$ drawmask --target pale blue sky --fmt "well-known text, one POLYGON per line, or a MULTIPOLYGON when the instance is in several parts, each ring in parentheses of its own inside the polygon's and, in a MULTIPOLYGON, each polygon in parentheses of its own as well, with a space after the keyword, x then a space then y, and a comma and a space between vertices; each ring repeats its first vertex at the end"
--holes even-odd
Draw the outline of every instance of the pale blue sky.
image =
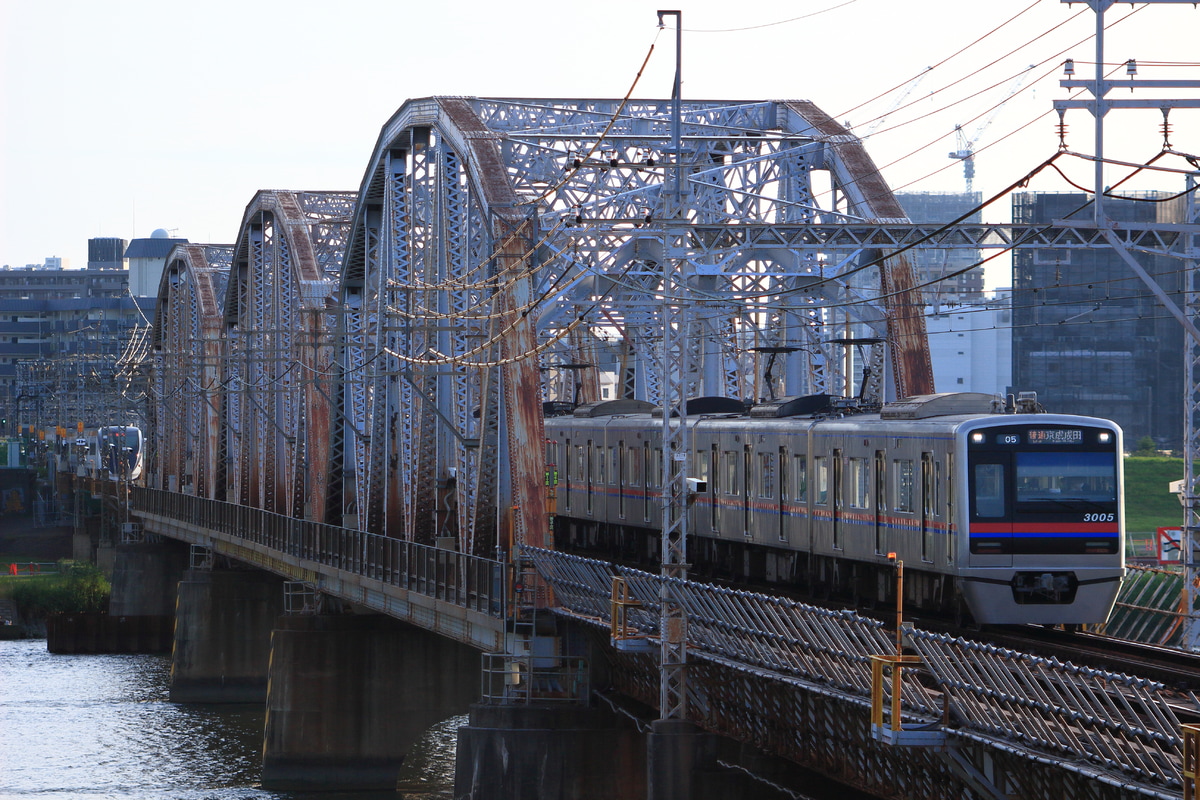
MULTIPOLYGON (((138 238, 164 227, 196 242, 229 242, 235 237, 244 207, 257 189, 356 190, 382 124, 406 99, 437 94, 544 97, 612 97, 624 95, 656 35, 656 3, 615 0, 602 3, 253 0, 176 3, 142 0, 0 0, 0 187, 0 264, 19 266, 56 254, 85 267, 88 237, 138 238)), ((995 191, 1055 152, 1053 119, 1031 122, 1067 93, 1058 86, 1063 58, 1074 57, 1081 77, 1091 77, 1092 43, 1074 45, 1094 32, 1094 15, 1085 5, 1031 0, 794 0, 746 3, 697 0, 679 4, 684 13, 684 96, 693 98, 810 99, 863 134, 904 90, 855 108, 921 73, 1030 6, 1018 19, 929 74, 868 141, 869 147, 893 187, 932 191, 962 188, 962 166, 949 160, 955 122, 973 132, 982 120, 970 121, 1006 96, 1021 68, 1038 63, 1033 79, 997 114, 978 146, 976 190, 995 191), (927 113, 926 118, 889 131, 892 125, 927 113)), ((1134 15, 1108 32, 1108 63, 1139 59, 1141 77, 1200 79, 1200 11, 1189 5, 1136 5, 1134 15), (1190 67, 1151 67, 1152 62, 1192 62, 1190 67)), ((1157 111, 1112 115, 1106 155, 1139 162, 1158 152, 1160 116, 1157 111)), ((664 31, 636 94, 641 97, 668 97, 674 63, 674 31, 664 31)), ((1179 111, 1172 116, 1175 148, 1200 153, 1200 111, 1179 111)), ((1079 111, 1068 116, 1071 149, 1092 152, 1092 117, 1079 111)), ((1140 188, 1182 188, 1178 177, 1142 181, 1140 188)), ((1092 184, 1089 165, 1077 162, 1069 174, 1084 186, 1092 184)), ((1061 180, 1045 178, 1032 189, 1070 190, 1061 180)), ((1108 11, 1109 22, 1131 14, 1128 3, 1108 11)))

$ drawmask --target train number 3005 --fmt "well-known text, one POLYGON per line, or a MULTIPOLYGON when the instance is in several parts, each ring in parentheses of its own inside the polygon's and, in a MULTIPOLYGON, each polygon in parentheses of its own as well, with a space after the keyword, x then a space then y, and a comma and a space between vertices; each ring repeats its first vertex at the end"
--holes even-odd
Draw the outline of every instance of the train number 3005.
POLYGON ((1111 522, 1115 520, 1115 515, 1112 513, 1088 513, 1084 515, 1084 522, 1111 522))

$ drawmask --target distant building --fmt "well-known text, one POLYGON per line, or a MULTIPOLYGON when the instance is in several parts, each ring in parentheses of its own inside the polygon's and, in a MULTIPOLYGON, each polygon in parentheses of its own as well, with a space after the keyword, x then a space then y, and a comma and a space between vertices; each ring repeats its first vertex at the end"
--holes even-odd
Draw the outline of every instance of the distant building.
MULTIPOLYGON (((148 239, 135 239, 128 246, 122 238, 96 238, 88 242, 88 270, 35 267, 0 271, 0 414, 12 433, 16 425, 85 423, 89 427, 106 420, 119 362, 134 329, 153 316, 159 282, 169 251, 184 239, 172 239, 161 229, 148 239), (64 393, 63 386, 74 386, 80 389, 64 393)), ((59 259, 47 259, 47 264, 63 262, 59 259)))
POLYGON ((930 305, 925 319, 936 388, 937 392, 979 392, 1004 396, 1011 381, 1012 362, 1011 307, 1006 289, 1000 296, 978 302, 948 306, 930 305))
POLYGON ((188 243, 187 239, 171 238, 165 229, 156 229, 149 238, 135 239, 131 241, 124 255, 128 263, 128 284, 130 293, 139 297, 157 297, 160 281, 167 257, 175 245, 188 243))
POLYGON ((123 238, 94 238, 88 240, 88 257, 87 270, 120 270, 126 268, 125 255, 128 244, 123 238))
MULTIPOLYGON (((914 270, 927 302, 951 303, 956 302, 974 303, 984 299, 983 267, 970 268, 982 259, 979 249, 962 248, 941 250, 924 250, 916 248, 905 253, 914 270)), ((981 192, 965 193, 897 192, 896 197, 913 223, 948 223, 965 216, 961 223, 980 223, 981 192)))
MULTIPOLYGON (((1012 389, 1018 391, 1036 391, 1040 402, 1049 410, 1111 418, 1123 427, 1127 449, 1144 437, 1151 436, 1161 449, 1183 446, 1185 337, 1180 323, 1166 311, 1118 254, 1107 249, 1016 249, 1013 254, 1012 389)), ((1088 195, 1077 193, 1018 193, 1013 196, 1014 223, 1047 223, 1057 219, 1090 219, 1093 214, 1088 195)), ((1135 193, 1130 200, 1105 199, 1106 212, 1113 220, 1144 223, 1173 221, 1183 211, 1179 202, 1160 202, 1166 193, 1135 193)), ((1183 308, 1184 272, 1181 261, 1134 252, 1134 257, 1179 306, 1183 308)))

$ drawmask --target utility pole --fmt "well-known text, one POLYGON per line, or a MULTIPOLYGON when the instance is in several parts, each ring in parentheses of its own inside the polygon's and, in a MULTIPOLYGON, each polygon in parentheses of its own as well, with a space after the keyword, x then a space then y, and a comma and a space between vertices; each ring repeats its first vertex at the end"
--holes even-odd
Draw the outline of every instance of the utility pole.
MULTIPOLYGON (((1089 99, 1055 101, 1054 105, 1061 117, 1067 109, 1083 108, 1092 113, 1095 121, 1094 184, 1094 220, 1113 249, 1152 291, 1166 309, 1177 318, 1186 331, 1184 457, 1185 473, 1184 492, 1185 518, 1181 549, 1183 567, 1184 647, 1192 651, 1200 650, 1200 613, 1197 609, 1200 592, 1196 582, 1200 579, 1200 476, 1195 473, 1194 462, 1200 455, 1200 433, 1197 429, 1197 415, 1200 411, 1200 315, 1200 278, 1197 274, 1197 261, 1200 256, 1200 216, 1197 212, 1197 172, 1179 171, 1187 182, 1187 219, 1179 234, 1189 239, 1185 249, 1186 311, 1178 307, 1152 277, 1141 266, 1113 231, 1114 225, 1104 212, 1104 118, 1111 109, 1160 109, 1164 117, 1164 135, 1170 110, 1178 108, 1200 108, 1200 99, 1110 99, 1106 96, 1114 87, 1173 89, 1200 88, 1200 80, 1138 80, 1135 60, 1126 62, 1126 80, 1108 80, 1104 79, 1104 14, 1117 0, 1082 0, 1095 12, 1095 74, 1092 80, 1073 79, 1073 61, 1067 61, 1067 79, 1059 82, 1063 88, 1086 90, 1093 96, 1089 99)), ((1148 3, 1197 5, 1193 0, 1142 0, 1148 3)), ((1059 0, 1068 3, 1081 0, 1059 0)))
POLYGON ((657 17, 661 26, 665 16, 674 16, 676 23, 676 64, 672 94, 671 146, 672 156, 668 178, 662 263, 662 388, 662 482, 661 573, 663 580, 660 591, 660 720, 686 720, 686 618, 671 580, 684 580, 687 575, 686 537, 687 533, 686 492, 688 445, 687 398, 688 306, 682 296, 686 291, 686 243, 681 131, 681 75, 682 15, 680 10, 660 10, 657 17))

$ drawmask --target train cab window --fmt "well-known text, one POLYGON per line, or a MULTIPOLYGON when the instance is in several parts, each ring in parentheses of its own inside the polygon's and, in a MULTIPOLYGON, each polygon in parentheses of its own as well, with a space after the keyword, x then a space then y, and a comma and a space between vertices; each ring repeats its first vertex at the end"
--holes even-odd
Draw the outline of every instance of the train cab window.
POLYGON ((814 503, 821 505, 827 504, 828 500, 829 476, 828 461, 827 457, 822 456, 818 456, 814 458, 814 467, 815 489, 814 503))
POLYGON ((991 463, 977 463, 974 468, 974 490, 972 494, 973 515, 980 518, 1004 518, 1007 514, 1004 490, 1005 482, 1005 468, 1003 464, 991 463))
POLYGON ((914 491, 915 481, 914 462, 909 459, 899 459, 894 461, 895 469, 895 496, 894 507, 896 511, 906 512, 910 513, 914 511, 914 491))
POLYGON ((758 486, 758 497, 763 498, 773 498, 775 494, 775 453, 759 453, 758 486))
POLYGON ((791 495, 792 499, 798 502, 806 502, 808 498, 807 473, 807 459, 805 454, 799 454, 794 456, 793 460, 792 479, 792 491, 791 495))
POLYGON ((728 496, 739 496, 741 493, 739 475, 739 463, 741 460, 741 454, 735 451, 725 451, 723 458, 723 472, 722 481, 725 492, 728 496))
POLYGON ((848 495, 849 507, 857 509, 865 509, 869 507, 869 490, 870 492, 868 461, 864 458, 849 458, 848 495))
POLYGON ((709 460, 706 453, 697 454, 695 461, 695 466, 696 472, 695 476, 698 480, 707 484, 709 477, 709 460))

